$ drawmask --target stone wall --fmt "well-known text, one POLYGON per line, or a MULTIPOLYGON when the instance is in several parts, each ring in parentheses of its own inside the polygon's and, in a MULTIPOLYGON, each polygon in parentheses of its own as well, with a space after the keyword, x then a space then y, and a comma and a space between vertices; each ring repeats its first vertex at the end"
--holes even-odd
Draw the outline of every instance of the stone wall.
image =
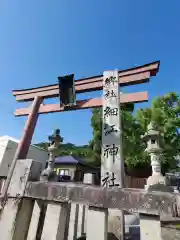
POLYGON ((172 223, 174 224, 162 224, 162 239, 165 240, 179 240, 180 238, 180 224, 172 223))

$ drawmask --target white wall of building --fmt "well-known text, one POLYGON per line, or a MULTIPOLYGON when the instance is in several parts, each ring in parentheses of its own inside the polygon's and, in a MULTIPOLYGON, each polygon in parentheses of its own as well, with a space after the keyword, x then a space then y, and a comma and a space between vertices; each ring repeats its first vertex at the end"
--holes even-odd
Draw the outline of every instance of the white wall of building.
MULTIPOLYGON (((16 150, 18 145, 19 141, 8 136, 2 136, 4 137, 0 137, 0 177, 6 177, 8 173, 10 167, 16 150)), ((28 152, 27 157, 27 159, 33 159, 39 161, 43 164, 43 169, 45 166, 46 162, 48 158, 48 152, 44 150, 33 145, 31 145, 28 152)))

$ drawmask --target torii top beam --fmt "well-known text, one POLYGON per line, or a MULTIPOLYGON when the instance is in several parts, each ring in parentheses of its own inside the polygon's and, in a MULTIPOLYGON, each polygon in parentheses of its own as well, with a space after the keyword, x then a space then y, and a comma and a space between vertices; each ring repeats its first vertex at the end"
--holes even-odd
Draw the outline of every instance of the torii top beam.
MULTIPOLYGON (((151 63, 129 69, 119 71, 120 86, 125 86, 143 83, 148 82, 150 77, 156 75, 159 69, 160 61, 155 62, 151 63)), ((53 85, 43 86, 41 87, 28 89, 18 90, 11 91, 16 98, 16 100, 20 102, 31 101, 36 97, 40 97, 43 99, 47 98, 51 98, 59 96, 59 87, 57 83, 53 85)), ((100 76, 95 76, 87 78, 81 79, 75 81, 75 87, 76 93, 80 93, 101 90, 103 87, 102 83, 103 75, 98 75, 100 76)), ((122 94, 121 99, 121 103, 132 103, 148 101, 148 92, 138 92, 140 93, 122 94)), ((92 99, 79 101, 78 100, 76 106, 67 109, 67 110, 72 110, 89 108, 102 106, 101 98, 96 98, 92 99)), ((60 103, 54 104, 41 105, 39 111, 40 114, 44 113, 65 111, 66 109, 60 107, 60 103)), ((21 116, 28 115, 32 109, 29 108, 16 109, 15 116, 21 116)))

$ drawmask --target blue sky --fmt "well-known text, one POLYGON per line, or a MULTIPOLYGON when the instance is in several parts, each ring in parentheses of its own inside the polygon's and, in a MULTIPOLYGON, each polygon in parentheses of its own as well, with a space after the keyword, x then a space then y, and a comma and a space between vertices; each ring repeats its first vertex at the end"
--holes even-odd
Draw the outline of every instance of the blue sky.
MULTIPOLYGON (((176 0, 172 1, 156 0, 147 1, 141 0, 63 0, 33 0, 29 1, 19 0, 0 0, 0 79, 1 83, 0 94, 0 106, 1 110, 0 121, 0 135, 9 135, 16 138, 20 138, 27 117, 15 118, 13 114, 15 108, 23 105, 16 102, 11 93, 11 89, 28 88, 56 83, 56 76, 74 73, 76 78, 92 76, 101 73, 105 70, 129 68, 157 60, 161 61, 160 71, 150 84, 145 84, 132 87, 128 91, 138 91, 149 90, 150 104, 153 97, 172 91, 180 92, 180 13, 180 1, 176 0)), ((44 141, 54 128, 59 127, 66 142, 71 142, 77 144, 85 144, 90 140, 92 132, 90 126, 91 110, 51 114, 40 116, 34 136, 33 142, 44 141)), ((96 96, 100 93, 88 93, 78 98, 96 96)), ((136 108, 145 106, 148 104, 138 104, 136 108)))

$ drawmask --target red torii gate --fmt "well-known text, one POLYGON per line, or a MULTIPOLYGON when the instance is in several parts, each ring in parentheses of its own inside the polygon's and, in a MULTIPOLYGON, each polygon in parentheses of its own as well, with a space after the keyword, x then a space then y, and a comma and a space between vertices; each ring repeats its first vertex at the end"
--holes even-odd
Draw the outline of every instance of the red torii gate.
MULTIPOLYGON (((19 144, 9 171, 5 185, 1 197, 2 201, 4 201, 9 185, 16 163, 17 159, 25 159, 30 145, 37 121, 39 114, 43 114, 48 113, 65 111, 100 107, 102 106, 102 102, 101 98, 94 98, 77 101, 75 106, 69 107, 67 108, 61 107, 59 102, 56 104, 42 104, 43 99, 58 97, 59 95, 59 84, 51 85, 28 89, 18 90, 13 90, 12 93, 16 97, 16 101, 21 102, 34 101, 30 107, 17 109, 14 114, 16 116, 28 116, 28 118, 19 144)), ((129 69, 119 71, 119 80, 120 86, 126 86, 144 83, 148 82, 151 76, 156 76, 159 69, 160 61, 155 62, 151 63, 129 69)), ((92 76, 94 77, 80 79, 75 81, 75 89, 76 93, 83 93, 93 91, 101 90, 103 87, 103 74, 98 76, 92 76)), ((134 93, 121 94, 120 103, 122 104, 143 102, 148 101, 148 92, 138 92, 134 93)))
MULTIPOLYGON (((55 84, 51 85, 28 89, 18 90, 13 90, 12 93, 16 97, 16 101, 21 102, 34 101, 30 107, 17 109, 14 114, 16 116, 28 116, 24 131, 18 148, 16 154, 16 158, 21 159, 25 159, 30 145, 38 117, 39 114, 43 114, 47 113, 58 112, 73 110, 102 107, 102 98, 93 98, 77 101, 75 106, 69 107, 67 108, 61 107, 59 102, 56 104, 42 104, 43 99, 58 97, 59 95, 59 84, 55 84)), ((119 71, 120 86, 126 86, 138 84, 145 83, 149 81, 151 76, 156 76, 159 69, 160 61, 155 62, 151 63, 125 70, 119 71)), ((103 75, 80 79, 75 81, 75 89, 76 93, 83 93, 93 91, 102 90, 103 86, 102 83, 103 75)), ((122 94, 120 99, 121 104, 131 103, 135 103, 148 101, 148 93, 146 90, 145 92, 141 92, 122 94)))

